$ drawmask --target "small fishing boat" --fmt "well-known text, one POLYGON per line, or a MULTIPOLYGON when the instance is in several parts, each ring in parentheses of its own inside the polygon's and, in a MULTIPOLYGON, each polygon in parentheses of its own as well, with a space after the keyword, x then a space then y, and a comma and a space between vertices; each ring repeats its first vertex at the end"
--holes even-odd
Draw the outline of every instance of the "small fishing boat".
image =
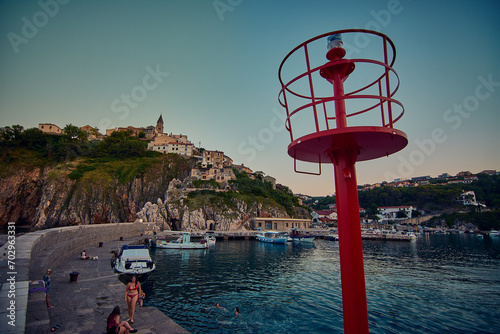
POLYGON ((215 231, 207 231, 205 234, 204 238, 208 244, 210 246, 211 246, 215 245, 216 241, 215 231))
POLYGON ((156 248, 171 249, 206 249, 210 246, 203 237, 200 242, 195 242, 191 241, 191 232, 182 232, 180 237, 177 239, 172 241, 160 240, 156 240, 156 248))
POLYGON ((287 233, 283 232, 271 231, 264 231, 266 232, 261 232, 256 235, 257 240, 268 243, 286 244, 288 239, 288 237, 287 233))
POLYGON ((296 228, 292 228, 290 233, 289 238, 292 242, 309 243, 313 243, 314 237, 314 236, 308 234, 302 233, 299 232, 296 228))
POLYGON ((148 245, 123 245, 117 256, 112 261, 112 266, 115 272, 132 276, 137 276, 142 280, 148 277, 156 268, 155 264, 150 255, 148 245))

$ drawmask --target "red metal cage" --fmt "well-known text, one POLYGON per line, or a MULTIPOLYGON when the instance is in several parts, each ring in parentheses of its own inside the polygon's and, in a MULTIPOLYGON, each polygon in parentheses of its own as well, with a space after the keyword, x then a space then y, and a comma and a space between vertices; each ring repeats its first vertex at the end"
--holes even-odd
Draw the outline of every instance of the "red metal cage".
POLYGON ((294 159, 295 171, 299 172, 296 167, 296 160, 320 164, 320 174, 322 163, 331 163, 332 152, 346 149, 357 152, 355 161, 364 161, 390 155, 404 148, 408 141, 405 133, 394 128, 394 124, 404 115, 404 105, 392 97, 399 88, 399 77, 392 67, 396 56, 395 46, 387 36, 378 32, 361 29, 346 29, 323 34, 308 40, 295 48, 285 57, 280 66, 278 74, 282 88, 278 97, 279 102, 286 110, 287 116, 285 125, 290 135, 291 142, 288 147, 288 154, 294 159), (325 59, 326 43, 318 47, 320 43, 333 34, 341 34, 345 42, 344 48, 348 57, 352 55, 367 55, 372 58, 349 58, 325 59), (342 91, 332 91, 332 72, 338 72, 341 67, 342 91), (356 87, 344 89, 343 84, 351 81, 350 77, 356 72, 362 73, 361 77, 352 79, 352 84, 356 87), (291 72, 299 72, 286 79, 285 75, 291 72), (347 102, 351 111, 347 114, 345 106, 347 102), (361 66, 365 70, 355 71, 361 66), (345 107, 339 107, 340 101, 345 107))

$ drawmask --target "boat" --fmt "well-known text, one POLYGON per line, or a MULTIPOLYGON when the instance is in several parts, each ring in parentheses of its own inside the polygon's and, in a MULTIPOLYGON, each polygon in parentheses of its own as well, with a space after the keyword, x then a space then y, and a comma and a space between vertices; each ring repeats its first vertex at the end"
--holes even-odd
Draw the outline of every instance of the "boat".
POLYGON ((500 237, 500 231, 496 230, 490 230, 489 235, 491 237, 500 237))
POLYGON ((314 236, 308 234, 302 233, 299 232, 296 228, 292 228, 291 231, 291 233, 289 235, 289 240, 290 238, 292 242, 309 243, 313 243, 314 237, 314 236))
POLYGON ((180 237, 177 239, 172 241, 160 240, 156 240, 156 248, 171 249, 206 249, 210 246, 203 237, 200 242, 195 242, 191 241, 191 232, 182 232, 180 237))
POLYGON ((406 232, 406 234, 404 234, 410 238, 410 240, 415 240, 417 239, 417 235, 413 232, 406 232))
POLYGON ((112 262, 112 265, 115 272, 132 276, 138 276, 141 280, 146 278, 157 268, 150 255, 148 245, 123 245, 120 251, 116 257, 112 262))
POLYGON ((256 236, 257 240, 262 242, 271 243, 282 244, 286 244, 288 239, 288 235, 284 232, 270 231, 267 231, 263 232, 259 232, 256 236))
POLYGON ((211 246, 215 245, 216 241, 215 231, 207 231, 204 237, 209 246, 211 246))
POLYGON ((331 241, 338 241, 339 239, 339 238, 337 234, 329 234, 325 236, 325 239, 331 241))

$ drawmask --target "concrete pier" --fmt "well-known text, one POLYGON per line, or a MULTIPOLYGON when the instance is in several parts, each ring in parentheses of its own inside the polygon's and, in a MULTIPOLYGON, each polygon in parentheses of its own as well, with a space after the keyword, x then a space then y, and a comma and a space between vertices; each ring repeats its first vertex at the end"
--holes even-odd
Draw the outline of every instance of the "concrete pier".
MULTIPOLYGON (((52 229, 30 233, 16 238, 15 247, 14 270, 9 269, 8 254, 8 244, 2 246, 0 254, 0 333, 47 333, 51 332, 64 333, 106 333, 106 318, 116 305, 120 306, 123 321, 128 318, 128 312, 124 297, 125 285, 119 281, 111 266, 112 251, 116 251, 124 244, 138 243, 144 240, 144 225, 132 223, 82 226, 52 229), (55 307, 47 309, 43 285, 38 282, 48 268, 52 268, 50 302, 55 307), (90 256, 97 256, 98 260, 80 260, 79 253, 85 249, 90 256), (71 273, 79 272, 76 278, 71 279, 71 273), (15 281, 12 286, 9 280, 12 276, 15 281), (12 311, 8 309, 11 304, 16 305, 12 311), (13 322, 8 316, 12 315, 13 322)), ((138 329, 138 333, 189 333, 171 319, 155 308, 146 306, 136 308, 133 327, 138 329)))

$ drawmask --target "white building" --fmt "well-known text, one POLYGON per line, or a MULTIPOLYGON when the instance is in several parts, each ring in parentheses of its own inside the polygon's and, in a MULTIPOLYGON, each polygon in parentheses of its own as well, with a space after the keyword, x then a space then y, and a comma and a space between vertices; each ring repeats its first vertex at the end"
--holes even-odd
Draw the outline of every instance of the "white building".
POLYGON ((476 198, 475 193, 474 191, 464 191, 463 193, 458 196, 457 201, 461 203, 463 205, 472 205, 477 206, 486 207, 484 204, 477 202, 476 198))
POLYGON ((194 145, 188 140, 186 135, 171 135, 163 135, 155 137, 154 140, 148 143, 148 149, 162 153, 172 153, 184 156, 192 157, 194 145))
POLYGON ((378 207, 379 213, 378 217, 379 216, 381 220, 399 220, 403 219, 412 218, 412 211, 417 209, 415 207, 411 206, 389 206, 387 207, 378 207), (406 217, 398 218, 397 216, 399 211, 403 211, 405 213, 406 217))

